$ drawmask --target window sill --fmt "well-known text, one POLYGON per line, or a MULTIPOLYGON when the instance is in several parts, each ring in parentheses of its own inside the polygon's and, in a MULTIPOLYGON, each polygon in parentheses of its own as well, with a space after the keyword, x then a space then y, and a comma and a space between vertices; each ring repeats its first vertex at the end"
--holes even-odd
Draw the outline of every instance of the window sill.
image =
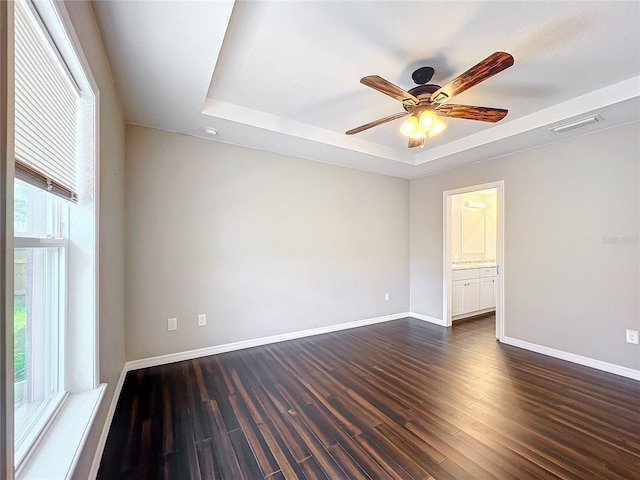
MULTIPOLYGON (((32 412, 33 421, 27 420, 26 425, 23 425, 26 431, 24 438, 15 444, 15 459, 16 465, 20 466, 40 439, 45 435, 46 430, 52 423, 52 419, 56 418, 58 413, 62 408, 68 396, 67 392, 59 392, 56 396, 46 401, 32 412)), ((19 429, 18 420, 18 412, 14 409, 14 419, 15 423, 14 428, 19 429)))
POLYGON ((98 408, 106 390, 106 384, 103 384, 91 391, 68 395, 49 428, 45 430, 38 444, 34 447, 34 451, 19 469, 16 476, 18 480, 66 479, 71 477, 92 423, 97 413, 98 408))

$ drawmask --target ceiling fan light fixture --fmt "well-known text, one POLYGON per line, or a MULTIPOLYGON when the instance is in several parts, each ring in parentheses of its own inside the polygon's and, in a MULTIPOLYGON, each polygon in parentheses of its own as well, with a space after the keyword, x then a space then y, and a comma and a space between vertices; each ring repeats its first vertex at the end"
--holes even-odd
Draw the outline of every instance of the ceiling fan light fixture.
POLYGON ((430 133, 430 137, 438 134, 445 130, 447 127, 446 123, 439 118, 436 118, 436 122, 435 123, 431 129, 430 133))
POLYGON ((419 128, 422 130, 427 132, 431 130, 436 122, 437 122, 438 118, 431 110, 425 110, 420 114, 419 119, 419 128))
POLYGON ((400 128, 403 134, 414 139, 424 139, 431 138, 446 129, 447 125, 431 110, 425 110, 418 115, 414 114, 407 118, 402 124, 400 128))
POLYGON ((412 136, 419 131, 419 124, 418 119, 413 115, 409 117, 402 123, 401 128, 402 133, 408 136, 412 136))

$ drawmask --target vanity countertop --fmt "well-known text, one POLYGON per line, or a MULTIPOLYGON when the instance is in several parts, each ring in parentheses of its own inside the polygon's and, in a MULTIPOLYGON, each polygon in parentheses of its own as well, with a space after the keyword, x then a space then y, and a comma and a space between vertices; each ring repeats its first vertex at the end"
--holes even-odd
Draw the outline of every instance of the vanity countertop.
POLYGON ((496 262, 490 262, 484 261, 486 262, 470 262, 452 263, 452 270, 476 269, 479 268, 492 268, 497 266, 496 262))

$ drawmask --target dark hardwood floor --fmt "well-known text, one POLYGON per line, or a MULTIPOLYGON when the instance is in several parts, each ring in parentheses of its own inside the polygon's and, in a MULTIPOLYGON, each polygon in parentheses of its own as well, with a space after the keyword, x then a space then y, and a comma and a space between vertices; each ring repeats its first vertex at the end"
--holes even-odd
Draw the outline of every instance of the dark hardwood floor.
POLYGON ((98 479, 346 479, 530 479, 543 478, 640 480, 640 383, 495 342, 493 317, 458 324, 448 330, 411 318, 130 372, 126 379, 103 456, 98 479))

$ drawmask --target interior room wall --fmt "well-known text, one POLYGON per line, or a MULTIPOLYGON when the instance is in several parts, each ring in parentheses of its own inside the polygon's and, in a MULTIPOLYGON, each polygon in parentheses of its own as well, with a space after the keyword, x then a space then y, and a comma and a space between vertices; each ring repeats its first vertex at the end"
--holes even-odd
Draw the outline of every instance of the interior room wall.
POLYGON ((89 2, 66 2, 65 5, 100 92, 99 105, 100 158, 99 211, 99 290, 98 295, 99 323, 100 381, 109 385, 90 432, 74 474, 75 479, 87 479, 99 439, 116 386, 125 362, 124 335, 124 143, 125 136, 123 118, 107 61, 89 2))
POLYGON ((636 122, 566 140, 411 181, 411 311, 442 319, 443 277, 443 191, 501 180, 505 181, 505 262, 502 269, 504 283, 506 335, 517 339, 633 369, 640 369, 639 346, 625 343, 625 329, 640 330, 640 265, 639 230, 640 208, 640 125, 636 122))
POLYGON ((409 306, 409 180, 380 175, 127 124, 126 145, 126 307, 127 315, 126 338, 127 359, 132 360, 405 312, 409 306), (178 318, 178 331, 167 332, 167 318, 178 318), (197 314, 207 314, 207 327, 197 327, 197 314), (385 301, 385 292, 390 292, 390 301, 385 301))

